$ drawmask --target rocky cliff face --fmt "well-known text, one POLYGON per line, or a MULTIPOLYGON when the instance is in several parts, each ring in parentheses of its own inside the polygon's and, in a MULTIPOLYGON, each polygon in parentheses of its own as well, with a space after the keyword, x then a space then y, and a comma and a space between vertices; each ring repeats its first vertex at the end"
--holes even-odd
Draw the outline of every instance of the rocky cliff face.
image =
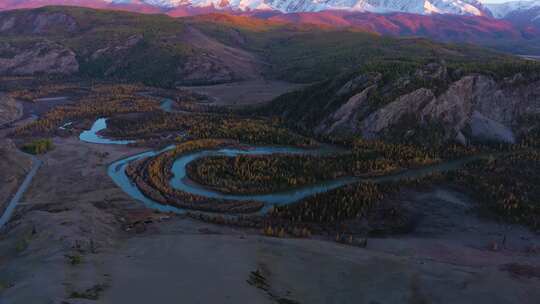
POLYGON ((528 126, 523 123, 529 118, 540 115, 540 80, 526 80, 522 74, 518 74, 498 80, 493 76, 474 74, 450 77, 446 67, 440 64, 431 64, 417 70, 412 76, 403 76, 388 82, 383 81, 381 75, 365 74, 356 76, 334 92, 330 98, 324 100, 339 100, 340 95, 348 96, 338 106, 324 114, 315 125, 315 133, 321 135, 330 135, 361 136, 368 139, 378 139, 385 138, 391 133, 412 136, 421 128, 428 129, 436 127, 443 132, 446 140, 460 142, 464 144, 472 142, 494 142, 513 143, 526 133, 528 126), (381 103, 381 95, 391 96, 391 99, 381 103), (424 85, 410 86, 415 81, 424 85))
POLYGON ((0 44, 0 74, 7 75, 30 75, 42 73, 49 74, 70 74, 78 72, 79 68, 75 53, 67 48, 57 43, 45 41, 39 41, 23 47, 8 43, 0 44))
POLYGON ((376 87, 376 83, 381 80, 382 76, 380 73, 371 73, 369 74, 363 74, 352 79, 345 83, 336 93, 337 97, 353 95, 334 112, 330 115, 315 129, 317 133, 324 133, 329 134, 337 132, 358 132, 358 126, 357 122, 360 116, 364 115, 366 111, 366 103, 368 102, 369 96, 376 87))
POLYGON ((453 138, 464 143, 471 141, 488 141, 514 143, 519 135, 524 132, 520 125, 520 120, 527 115, 540 115, 540 82, 535 82, 528 84, 516 84, 515 80, 520 77, 519 73, 513 78, 498 82, 489 76, 479 75, 466 76, 455 82, 451 83, 449 87, 443 94, 436 96, 430 89, 422 88, 403 96, 371 114, 359 123, 362 136, 369 138, 376 138, 387 129, 398 125, 403 117, 407 115, 413 115, 417 120, 419 124, 435 122, 443 126, 449 138, 453 138))

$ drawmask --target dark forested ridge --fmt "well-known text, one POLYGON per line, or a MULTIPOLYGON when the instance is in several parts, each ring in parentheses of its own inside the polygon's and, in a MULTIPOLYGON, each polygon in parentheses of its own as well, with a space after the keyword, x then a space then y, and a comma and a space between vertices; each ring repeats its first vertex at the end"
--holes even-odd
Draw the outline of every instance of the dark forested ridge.
POLYGON ((442 57, 451 62, 461 62, 474 59, 483 63, 506 57, 497 53, 472 46, 435 43, 421 38, 389 38, 366 32, 343 29, 332 29, 309 25, 296 25, 244 17, 216 14, 185 18, 173 18, 162 15, 149 15, 68 7, 45 7, 37 9, 0 12, 0 57, 6 60, 7 65, 0 69, 0 74, 19 75, 54 74, 134 81, 160 86, 172 86, 176 84, 210 84, 252 79, 257 79, 261 77, 299 82, 313 82, 333 77, 345 70, 351 70, 376 58, 380 59, 418 62, 442 57))

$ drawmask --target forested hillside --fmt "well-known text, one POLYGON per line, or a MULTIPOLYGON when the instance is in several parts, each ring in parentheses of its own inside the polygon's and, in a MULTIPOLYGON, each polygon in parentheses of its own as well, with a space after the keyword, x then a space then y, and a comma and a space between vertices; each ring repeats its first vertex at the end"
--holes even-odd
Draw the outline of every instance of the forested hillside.
POLYGON ((148 15, 67 7, 47 7, 37 9, 0 12, 0 75, 34 75, 45 74, 78 75, 84 77, 138 81, 160 86, 172 86, 180 84, 210 84, 262 78, 304 82, 320 81, 376 59, 415 61, 425 61, 435 58, 443 58, 449 62, 475 61, 487 61, 506 57, 499 54, 474 47, 435 43, 419 38, 389 38, 366 32, 305 25, 294 25, 276 21, 265 21, 253 18, 214 14, 185 18, 173 18, 161 15, 148 15))

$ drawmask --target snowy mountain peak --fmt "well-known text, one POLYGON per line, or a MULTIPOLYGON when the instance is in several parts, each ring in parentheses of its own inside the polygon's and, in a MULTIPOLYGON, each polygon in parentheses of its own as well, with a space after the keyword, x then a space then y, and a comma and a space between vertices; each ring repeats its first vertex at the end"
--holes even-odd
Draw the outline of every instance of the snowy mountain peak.
POLYGON ((536 8, 540 8, 540 0, 529 0, 525 1, 516 1, 503 3, 491 4, 484 5, 491 11, 492 15, 496 18, 503 18, 507 16, 512 13, 522 12, 536 8))
POLYGON ((0 10, 37 7, 48 5, 71 5, 107 8, 121 7, 125 9, 132 9, 136 11, 144 8, 149 11, 169 11, 177 9, 180 11, 193 8, 199 11, 208 11, 207 9, 247 11, 260 10, 273 10, 285 13, 316 12, 327 10, 333 10, 382 13, 400 12, 425 15, 436 14, 445 14, 479 16, 492 16, 496 18, 507 18, 524 20, 526 22, 540 22, 540 0, 522 0, 496 4, 488 3, 483 4, 486 0, 0 0, 0 10))
MULTIPOLYGON (((486 15, 490 15, 489 11, 477 0, 136 0, 150 5, 167 8, 177 7, 182 5, 196 7, 207 7, 212 6, 216 8, 224 8, 238 10, 277 10, 288 13, 295 12, 313 12, 325 10, 344 10, 377 12, 381 13, 390 12, 403 12, 419 14, 430 14, 434 13, 445 14, 474 15, 479 16, 486 15)), ((115 3, 125 3, 131 0, 106 0, 115 3)))

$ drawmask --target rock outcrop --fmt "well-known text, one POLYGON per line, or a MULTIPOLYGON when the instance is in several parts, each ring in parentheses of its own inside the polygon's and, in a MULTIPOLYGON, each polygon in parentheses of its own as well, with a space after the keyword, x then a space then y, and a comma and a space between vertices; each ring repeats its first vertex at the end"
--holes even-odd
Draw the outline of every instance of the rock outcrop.
POLYGON ((415 115, 421 111, 425 106, 435 98, 433 92, 428 89, 422 88, 400 97, 395 101, 384 107, 374 112, 361 122, 361 131, 363 136, 368 139, 375 138, 388 127, 398 124, 406 115, 415 115))
POLYGON ((7 75, 23 75, 46 74, 72 74, 78 72, 79 66, 75 53, 69 49, 59 44, 46 41, 37 41, 30 46, 20 47, 8 43, 0 44, 0 74, 7 75))
POLYGON ((121 55, 121 52, 128 50, 134 47, 140 43, 144 38, 142 34, 137 34, 129 37, 122 43, 112 44, 103 48, 100 48, 94 51, 90 56, 89 60, 96 60, 102 57, 106 56, 110 56, 121 55))
POLYGON ((342 89, 336 91, 335 96, 357 92, 336 110, 330 113, 316 128, 316 133, 329 135, 338 133, 359 134, 365 138, 374 139, 384 137, 387 131, 397 128, 402 128, 404 120, 408 118, 407 127, 414 131, 415 127, 428 126, 432 123, 442 126, 448 140, 454 140, 462 143, 475 142, 493 142, 514 143, 525 131, 521 123, 525 117, 540 115, 540 81, 524 81, 523 75, 519 74, 498 81, 491 76, 477 74, 465 75, 454 81, 450 81, 445 66, 430 64, 424 69, 415 73, 415 77, 423 79, 433 80, 446 84, 442 90, 431 87, 423 87, 399 95, 391 101, 373 110, 369 100, 369 93, 383 86, 383 91, 392 86, 401 87, 410 80, 400 78, 389 84, 376 81, 369 89, 357 88, 352 85, 360 76, 356 77, 344 85, 342 89))
POLYGON ((354 95, 343 105, 336 111, 330 117, 331 124, 326 130, 327 133, 332 133, 339 129, 345 129, 354 132, 357 130, 357 123, 358 117, 361 107, 365 104, 368 99, 370 93, 376 86, 371 86, 358 93, 354 95))
MULTIPOLYGON (((315 130, 316 133, 326 133, 328 134, 336 132, 358 132, 358 127, 357 122, 360 117, 366 114, 366 112, 369 108, 367 102, 370 95, 376 87, 376 83, 381 80, 382 76, 380 73, 367 73, 354 78, 345 83, 336 93, 336 97, 339 98, 350 96, 344 104, 343 104, 323 121, 315 130)), ((332 106, 332 101, 326 105, 327 108, 332 106)))

